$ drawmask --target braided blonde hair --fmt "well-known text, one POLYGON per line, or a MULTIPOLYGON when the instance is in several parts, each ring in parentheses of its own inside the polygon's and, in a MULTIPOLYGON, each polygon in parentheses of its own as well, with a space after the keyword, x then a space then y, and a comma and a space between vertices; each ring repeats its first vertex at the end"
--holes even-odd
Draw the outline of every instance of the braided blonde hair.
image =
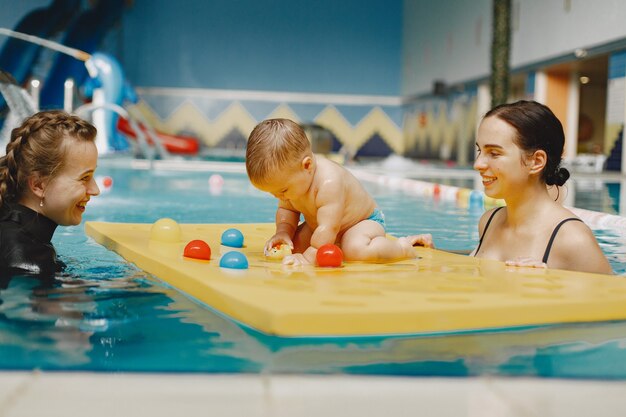
POLYGON ((96 128, 88 122, 62 111, 42 111, 28 118, 18 127, 12 130, 10 140, 6 147, 6 155, 0 158, 0 208, 6 203, 18 201, 28 186, 28 179, 33 174, 51 178, 64 167, 67 146, 73 141, 95 141, 96 133, 96 128))

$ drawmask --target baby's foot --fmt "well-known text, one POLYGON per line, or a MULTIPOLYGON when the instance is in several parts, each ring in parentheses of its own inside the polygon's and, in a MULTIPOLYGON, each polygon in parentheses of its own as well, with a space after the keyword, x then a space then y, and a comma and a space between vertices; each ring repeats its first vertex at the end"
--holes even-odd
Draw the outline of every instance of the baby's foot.
POLYGON ((416 254, 412 243, 410 238, 408 237, 401 237, 397 239, 402 251, 402 257, 405 258, 415 258, 416 254))
POLYGON ((434 244, 433 242, 432 235, 430 234, 418 234, 420 235, 415 235, 407 236, 407 239, 411 240, 412 246, 421 246, 429 248, 434 248, 434 244))

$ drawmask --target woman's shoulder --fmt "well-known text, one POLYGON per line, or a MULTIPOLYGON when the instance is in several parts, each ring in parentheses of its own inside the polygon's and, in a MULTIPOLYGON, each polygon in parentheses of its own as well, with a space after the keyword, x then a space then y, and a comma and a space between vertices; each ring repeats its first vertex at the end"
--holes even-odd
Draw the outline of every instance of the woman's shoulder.
POLYGON ((505 209, 505 206, 499 206, 485 211, 481 216, 480 220, 479 221, 479 231, 483 231, 489 221, 496 216, 496 213, 505 209))
POLYGON ((569 231, 577 233, 581 231, 588 232, 592 234, 591 230, 583 220, 573 212, 567 208, 560 205, 558 211, 555 211, 554 216, 550 221, 553 223, 555 228, 558 227, 563 230, 563 232, 569 231))
POLYGON ((29 221, 36 217, 36 213, 29 208, 16 204, 4 204, 0 209, 0 228, 7 230, 17 230, 21 228, 24 223, 29 221))
POLYGON ((483 212, 481 218, 488 218, 494 215, 498 212, 506 209, 506 206, 497 206, 499 207, 494 207, 487 210, 483 212))
POLYGON ((36 244, 36 239, 30 233, 26 232, 22 226, 21 222, 14 217, 4 217, 0 219, 0 246, 7 248, 18 246, 26 246, 36 244))
POLYGON ((0 235, 1 243, 4 248, 21 247, 31 247, 36 248, 40 245, 48 246, 56 227, 57 226, 46 218, 38 214, 29 208, 17 204, 15 205, 5 205, 0 210, 0 235))
POLYGON ((5 204, 0 207, 0 229, 9 229, 18 227, 19 219, 19 215, 14 211, 13 207, 5 204))
POLYGON ((572 214, 572 216, 562 219, 555 228, 553 232, 554 244, 550 257, 555 262, 560 263, 555 267, 588 272, 611 274, 612 272, 610 265, 598 243, 594 233, 589 226, 576 216, 572 214))
POLYGON ((568 210, 564 215, 559 218, 556 223, 553 230, 553 234, 558 233, 564 246, 570 246, 577 247, 581 244, 591 240, 595 245, 595 237, 592 230, 590 228, 583 220, 568 210))
POLYGON ((35 236, 27 232, 17 223, 9 221, 0 222, 0 271, 8 270, 19 271, 30 274, 41 274, 48 275, 61 270, 62 266, 56 258, 56 252, 51 244, 47 244, 39 239, 35 236))
POLYGON ((552 233, 555 239, 558 239, 559 245, 562 251, 568 252, 574 254, 586 250, 585 248, 597 246, 597 242, 594 234, 590 227, 579 217, 565 207, 563 207, 558 216, 553 222, 553 229, 552 233))

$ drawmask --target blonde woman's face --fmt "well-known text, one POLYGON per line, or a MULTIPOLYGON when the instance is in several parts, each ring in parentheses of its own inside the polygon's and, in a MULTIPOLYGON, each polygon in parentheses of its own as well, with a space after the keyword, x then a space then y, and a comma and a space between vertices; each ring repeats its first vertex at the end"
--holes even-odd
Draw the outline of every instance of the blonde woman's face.
POLYGON ((60 225, 78 225, 82 220, 82 216, 91 197, 98 195, 100 191, 95 181, 94 175, 98 156, 96 145, 92 142, 82 141, 84 142, 75 142, 69 146, 65 158, 64 168, 45 185, 43 205, 40 211, 44 215, 60 225))

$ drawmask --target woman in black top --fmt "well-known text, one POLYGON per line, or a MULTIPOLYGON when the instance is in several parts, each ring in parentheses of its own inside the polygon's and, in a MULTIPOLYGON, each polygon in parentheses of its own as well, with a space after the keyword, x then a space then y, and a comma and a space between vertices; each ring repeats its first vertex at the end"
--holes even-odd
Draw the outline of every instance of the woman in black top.
POLYGON ((472 254, 477 257, 505 261, 510 266, 545 267, 579 271, 611 274, 612 270, 591 230, 570 211, 551 198, 547 187, 561 187, 569 177, 569 172, 560 166, 564 143, 564 132, 560 122, 548 107, 533 101, 520 101, 495 107, 486 114, 479 127, 476 142, 478 154, 473 167, 480 172, 486 196, 506 200, 506 207, 487 211, 479 221, 480 243, 472 254))
POLYGON ((6 148, 6 155, 0 158, 0 275, 23 273, 50 276, 62 270, 65 265, 58 260, 51 240, 57 225, 76 225, 80 223, 87 203, 91 197, 100 194, 94 178, 97 161, 97 149, 95 143, 96 129, 90 123, 61 111, 42 111, 26 119, 21 126, 12 131, 10 141, 6 148))

